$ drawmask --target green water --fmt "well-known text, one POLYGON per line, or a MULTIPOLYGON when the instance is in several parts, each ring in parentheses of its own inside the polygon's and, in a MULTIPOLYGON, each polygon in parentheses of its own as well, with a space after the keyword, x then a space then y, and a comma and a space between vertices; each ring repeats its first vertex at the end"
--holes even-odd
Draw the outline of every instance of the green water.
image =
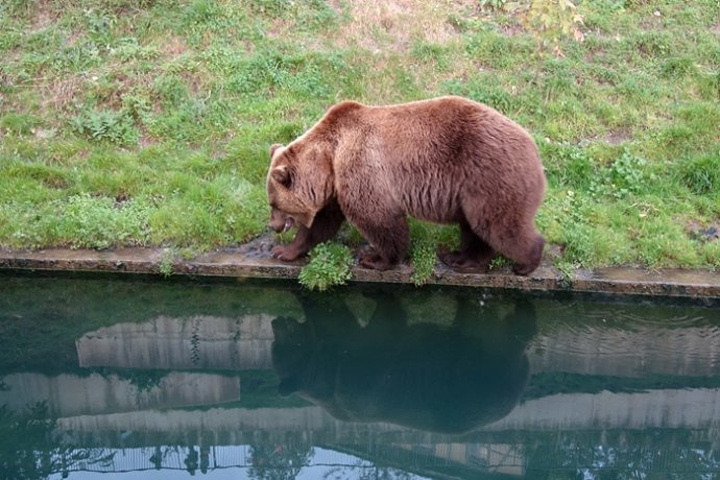
POLYGON ((88 278, 58 278, 0 275, 0 479, 173 479, 193 476, 211 479, 472 479, 497 478, 546 479, 720 479, 720 309, 642 299, 557 298, 539 294, 530 296, 494 291, 373 286, 340 289, 331 294, 308 294, 289 284, 161 282, 88 278))

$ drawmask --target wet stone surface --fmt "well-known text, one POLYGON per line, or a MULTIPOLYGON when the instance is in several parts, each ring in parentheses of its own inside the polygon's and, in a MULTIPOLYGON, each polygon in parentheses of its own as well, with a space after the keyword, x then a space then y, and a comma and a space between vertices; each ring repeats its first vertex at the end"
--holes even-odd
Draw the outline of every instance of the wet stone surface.
MULTIPOLYGON (((569 279, 552 265, 544 264, 527 277, 515 276, 509 268, 496 270, 486 274, 456 272, 437 261, 436 268, 428 284, 508 289, 583 292, 615 294, 705 298, 711 301, 720 301, 720 273, 712 271, 669 269, 651 271, 633 268, 609 268, 593 270, 577 270, 569 279)), ((128 248, 102 251, 59 249, 32 251, 12 251, 0 250, 0 269, 84 272, 107 272, 153 274, 161 274, 163 263, 167 262, 168 251, 164 249, 128 248)), ((275 241, 271 235, 265 235, 237 248, 231 248, 205 253, 193 259, 185 260, 178 256, 172 258, 171 275, 179 275, 277 279, 295 279, 307 260, 303 259, 293 262, 281 262, 272 258, 269 252, 275 241)), ((354 266, 352 270, 352 282, 387 283, 411 283, 412 267, 406 264, 382 272, 354 266)))

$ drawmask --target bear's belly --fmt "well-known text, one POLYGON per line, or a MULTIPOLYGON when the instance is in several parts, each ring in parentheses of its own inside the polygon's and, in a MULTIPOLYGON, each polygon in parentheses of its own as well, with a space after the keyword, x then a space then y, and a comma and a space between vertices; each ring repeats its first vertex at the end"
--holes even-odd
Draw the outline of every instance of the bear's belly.
POLYGON ((399 173, 393 171, 389 176, 390 189, 395 188, 394 195, 395 199, 407 215, 422 220, 437 223, 455 223, 461 218, 460 193, 463 189, 463 180, 465 176, 461 172, 449 170, 441 171, 431 164, 423 168, 416 162, 409 164, 414 168, 408 169, 407 163, 399 173))
POLYGON ((403 210, 410 216, 418 219, 435 223, 454 223, 460 220, 461 214, 458 203, 449 199, 440 199, 430 196, 425 198, 408 196, 403 200, 403 210))

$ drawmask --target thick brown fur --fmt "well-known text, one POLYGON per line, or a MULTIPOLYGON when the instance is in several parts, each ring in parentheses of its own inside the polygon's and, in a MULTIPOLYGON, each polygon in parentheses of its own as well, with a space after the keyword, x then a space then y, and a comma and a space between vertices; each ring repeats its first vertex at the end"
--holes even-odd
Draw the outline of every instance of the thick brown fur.
POLYGON ((458 223, 461 231, 461 251, 446 254, 441 259, 453 268, 482 270, 498 252, 513 261, 516 274, 527 275, 539 265, 545 241, 535 228, 534 217, 543 199, 546 182, 536 145, 524 129, 492 108, 461 97, 442 97, 436 99, 389 106, 372 107, 353 102, 344 102, 332 107, 316 125, 286 147, 273 144, 267 181, 268 199, 272 208, 271 227, 277 231, 298 224, 298 233, 291 245, 275 247, 272 255, 284 260, 293 260, 336 233, 345 217, 352 222, 371 244, 372 249, 360 259, 363 266, 376 269, 386 269, 403 260, 409 247, 407 216, 438 223, 458 223))

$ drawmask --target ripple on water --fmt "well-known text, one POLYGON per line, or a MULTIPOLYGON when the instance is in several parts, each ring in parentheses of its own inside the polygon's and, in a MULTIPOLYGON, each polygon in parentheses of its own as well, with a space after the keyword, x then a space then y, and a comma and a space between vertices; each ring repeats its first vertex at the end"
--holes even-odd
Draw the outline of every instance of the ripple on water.
POLYGON ((685 375, 695 376, 720 375, 720 325, 715 311, 707 309, 648 306, 644 305, 586 304, 557 304, 549 307, 539 316, 541 327, 529 350, 534 371, 563 371, 575 373, 604 375, 637 376, 652 374, 685 375))

